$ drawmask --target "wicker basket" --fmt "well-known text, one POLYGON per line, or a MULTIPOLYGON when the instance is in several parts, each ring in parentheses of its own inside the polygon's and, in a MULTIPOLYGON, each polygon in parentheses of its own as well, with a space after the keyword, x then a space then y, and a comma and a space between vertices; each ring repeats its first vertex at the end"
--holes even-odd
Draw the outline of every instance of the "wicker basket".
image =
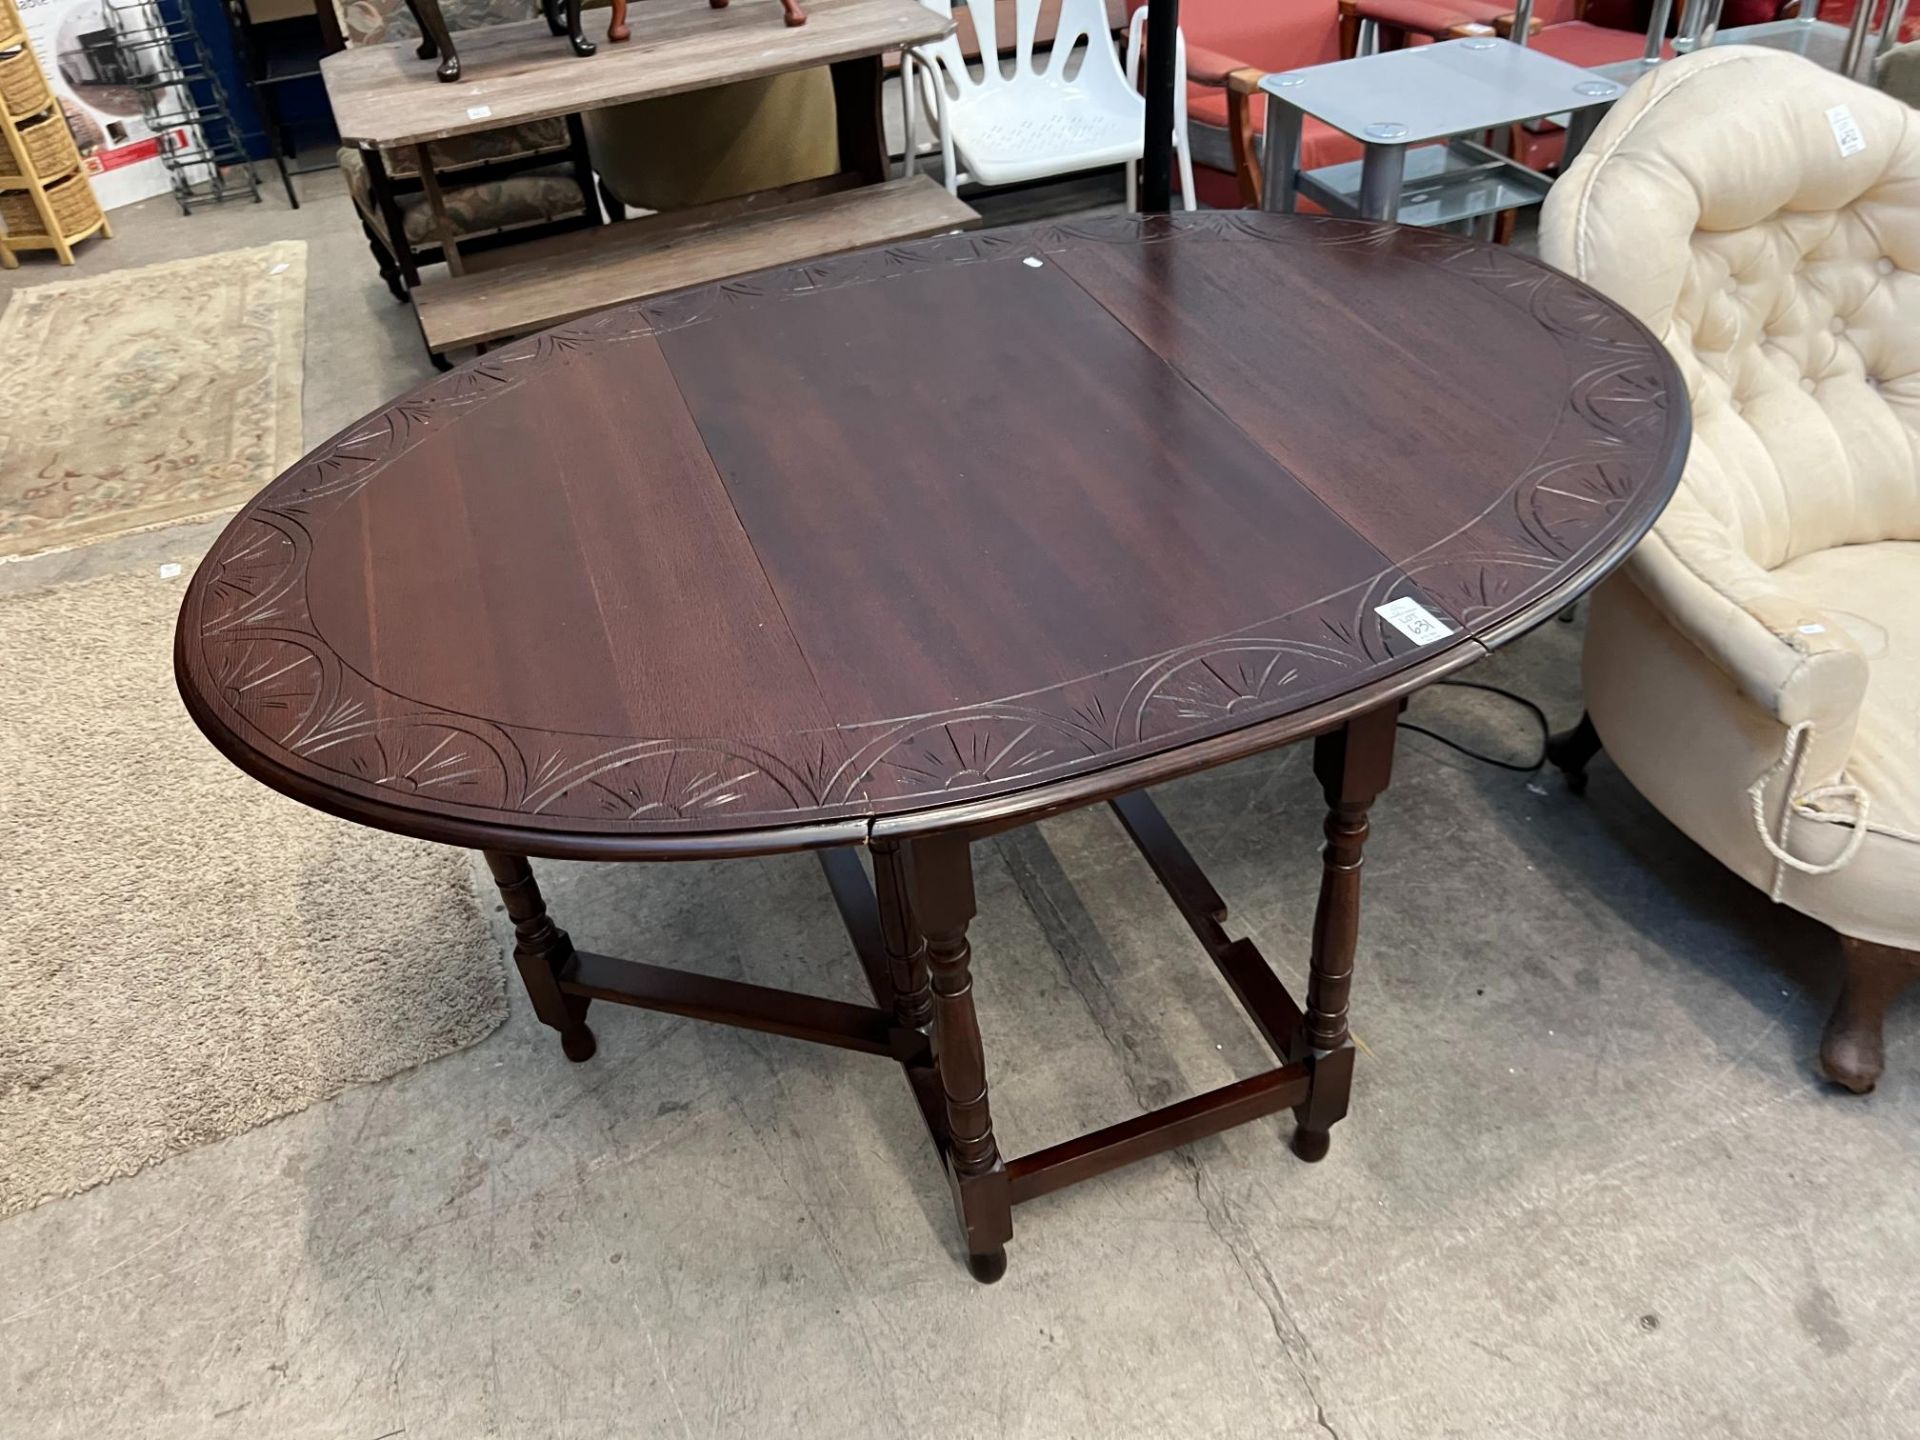
MULTIPOLYGON (((45 191, 60 237, 71 239, 98 224, 103 217, 92 190, 84 175, 76 175, 49 187, 45 191)), ((0 220, 10 235, 26 239, 46 236, 47 232, 31 194, 27 192, 0 193, 0 220)))
POLYGON ((47 107, 51 97, 34 55, 24 44, 0 51, 0 104, 15 118, 36 114, 47 107))
POLYGON ((64 176, 74 169, 80 158, 69 127, 60 113, 57 111, 40 121, 20 128, 18 133, 33 171, 41 180, 48 181, 64 176))

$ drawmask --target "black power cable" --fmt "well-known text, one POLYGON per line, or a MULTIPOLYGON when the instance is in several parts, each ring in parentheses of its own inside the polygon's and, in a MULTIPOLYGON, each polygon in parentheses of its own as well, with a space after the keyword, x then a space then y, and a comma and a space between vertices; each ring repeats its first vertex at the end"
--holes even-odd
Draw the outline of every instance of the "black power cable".
POLYGON ((1523 764, 1484 754, 1433 730, 1406 720, 1399 721, 1399 727, 1434 740, 1474 760, 1506 770, 1529 774, 1539 771, 1547 759, 1546 748, 1551 729, 1548 719, 1541 707, 1526 697, 1494 685, 1460 680, 1444 680, 1440 685, 1486 692, 1518 704, 1531 713, 1539 727, 1541 739, 1541 754, 1530 763, 1523 764))

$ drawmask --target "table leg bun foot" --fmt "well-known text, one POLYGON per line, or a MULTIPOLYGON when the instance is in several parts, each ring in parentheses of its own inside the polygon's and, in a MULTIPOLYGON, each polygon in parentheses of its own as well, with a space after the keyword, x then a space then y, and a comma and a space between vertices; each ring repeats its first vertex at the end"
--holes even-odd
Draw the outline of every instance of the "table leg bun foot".
POLYGON ((577 1028, 563 1031, 561 1037, 563 1051, 570 1062, 582 1063, 592 1058, 597 1050, 597 1040, 589 1027, 582 1025, 577 1028))
POLYGON ((1004 1245, 984 1254, 970 1253, 967 1258, 968 1269, 975 1280, 983 1284, 993 1284, 1003 1277, 1007 1268, 1007 1258, 1004 1245))
POLYGON ((437 68, 436 73, 437 79, 443 83, 450 83, 457 82, 461 76, 461 68, 458 59, 452 56, 447 56, 437 68))
POLYGON ((1330 1150, 1331 1135, 1329 1131, 1309 1129, 1303 1125, 1294 1130, 1291 1145, 1294 1154, 1303 1161, 1314 1163, 1325 1159, 1330 1150))

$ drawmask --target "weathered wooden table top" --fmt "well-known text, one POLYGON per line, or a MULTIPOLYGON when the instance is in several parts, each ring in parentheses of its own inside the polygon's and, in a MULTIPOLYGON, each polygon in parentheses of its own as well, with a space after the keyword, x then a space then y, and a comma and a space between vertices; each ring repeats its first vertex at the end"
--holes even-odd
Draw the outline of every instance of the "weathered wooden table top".
MULTIPOLYGON (((736 0, 716 11, 703 0, 637 0, 628 13, 632 39, 616 44, 596 34, 597 54, 578 58, 540 19, 455 32, 463 78, 454 84, 437 82, 432 61, 417 59, 414 40, 350 48, 324 58, 321 70, 342 141, 389 148, 871 56, 944 37, 953 24, 916 0, 808 0, 806 25, 787 28, 778 0, 736 0)), ((606 11, 588 11, 589 25, 606 11)))
POLYGON ((756 275, 608 311, 497 350, 425 385, 315 450, 239 514, 191 583, 178 630, 178 677, 194 718, 243 769, 310 804, 407 834, 535 854, 622 856, 748 853, 1046 812, 1297 739, 1460 667, 1569 602, 1631 548, 1672 493, 1689 435, 1684 388, 1669 356, 1635 320, 1577 282, 1513 252, 1420 229, 1241 212, 1044 225, 918 242, 756 275), (1419 639, 1392 623, 1402 600, 1437 618, 1419 639))

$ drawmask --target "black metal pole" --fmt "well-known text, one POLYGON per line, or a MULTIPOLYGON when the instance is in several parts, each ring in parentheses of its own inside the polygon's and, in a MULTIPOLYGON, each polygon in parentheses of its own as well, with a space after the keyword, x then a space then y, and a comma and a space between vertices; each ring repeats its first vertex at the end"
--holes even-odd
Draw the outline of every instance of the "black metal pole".
POLYGON ((1151 0, 1147 22, 1145 99, 1146 128, 1139 198, 1142 213, 1167 213, 1171 207, 1173 125, 1174 121, 1176 49, 1179 20, 1179 0, 1151 0))

